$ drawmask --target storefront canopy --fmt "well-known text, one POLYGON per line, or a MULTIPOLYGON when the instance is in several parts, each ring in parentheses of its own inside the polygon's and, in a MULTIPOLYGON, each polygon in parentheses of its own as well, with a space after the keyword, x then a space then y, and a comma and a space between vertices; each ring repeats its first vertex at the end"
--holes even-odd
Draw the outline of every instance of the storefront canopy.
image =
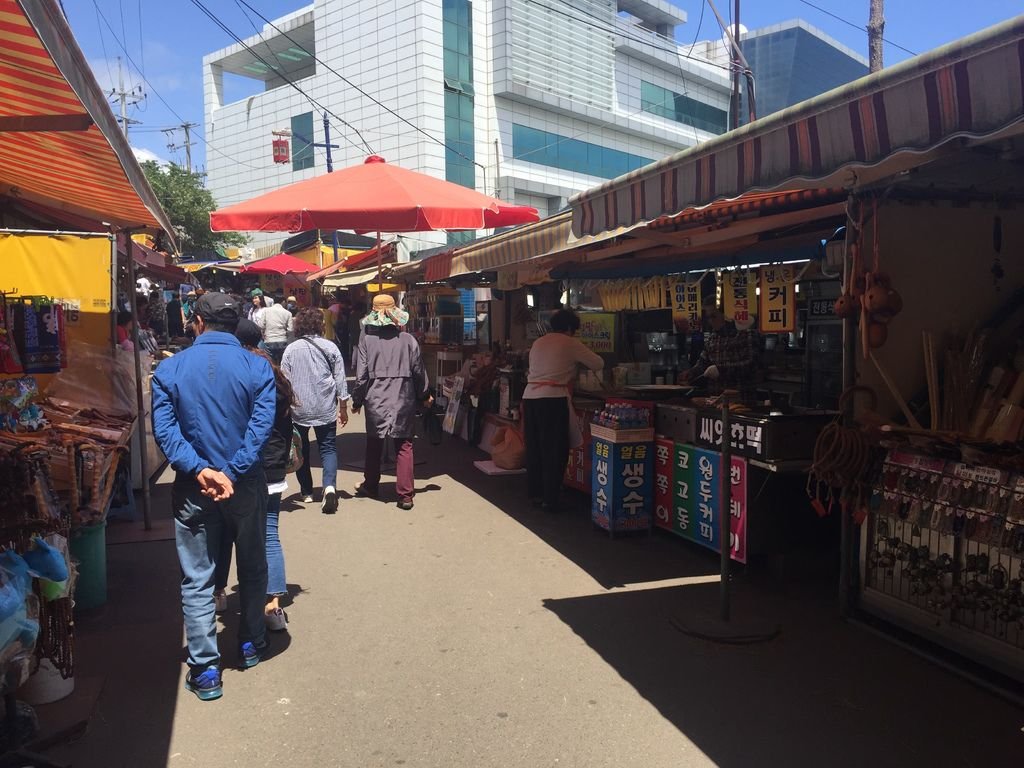
POLYGON ((82 53, 56 0, 0 0, 0 195, 22 199, 121 229, 162 229, 173 237, 172 229, 116 121, 82 53))
MULTIPOLYGON (((345 273, 363 268, 367 264, 375 262, 377 258, 377 246, 369 249, 351 254, 328 266, 307 276, 307 282, 321 281, 330 276, 340 273, 345 273)), ((382 263, 389 263, 394 261, 396 257, 396 251, 393 243, 383 243, 381 249, 382 254, 381 259, 382 263)), ((323 246, 325 254, 332 250, 327 246, 323 246)), ((372 269, 376 273, 376 266, 372 269)))
POLYGON ((862 187, 941 157, 945 148, 1019 132, 1024 126, 1024 15, 821 95, 577 195, 570 200, 573 233, 577 236, 598 236, 620 227, 630 227, 753 191, 839 187, 847 189, 862 187))
MULTIPOLYGON (((365 285, 378 280, 378 268, 375 266, 367 268, 342 272, 330 275, 323 280, 324 287, 329 288, 347 288, 365 285)), ((389 278, 390 267, 384 266, 382 275, 385 279, 389 278)))

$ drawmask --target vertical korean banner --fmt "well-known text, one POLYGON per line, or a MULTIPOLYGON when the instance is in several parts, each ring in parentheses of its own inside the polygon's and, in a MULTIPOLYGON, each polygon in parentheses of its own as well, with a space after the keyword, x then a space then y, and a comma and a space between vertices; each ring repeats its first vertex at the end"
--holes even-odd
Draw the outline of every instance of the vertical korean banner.
POLYGON ((615 465, 617 481, 614 494, 613 517, 614 530, 638 530, 650 528, 654 489, 652 465, 652 445, 645 443, 615 444, 616 458, 615 465))
POLYGON ((695 461, 694 453, 696 449, 684 444, 676 443, 674 447, 674 464, 672 492, 673 496, 673 516, 671 530, 681 536, 696 542, 696 527, 694 498, 695 490, 695 477, 694 473, 695 461))
POLYGON ((607 530, 611 524, 612 514, 611 482, 612 472, 611 464, 614 444, 595 436, 592 441, 592 477, 591 482, 592 522, 607 530))
MULTIPOLYGON (((700 449, 693 449, 694 469, 694 525, 691 532, 686 537, 715 551, 720 551, 720 517, 723 513, 721 491, 722 456, 718 452, 700 449)), ((732 456, 731 460, 730 540, 729 545, 732 559, 745 563, 747 555, 746 534, 747 510, 747 461, 741 457, 732 456)))
POLYGON ((717 550, 719 545, 718 516, 720 509, 720 489, 721 453, 696 448, 694 452, 695 507, 693 540, 711 549, 717 550))
POLYGON ((731 558, 742 563, 747 563, 747 545, 746 538, 748 495, 748 488, 747 477, 748 467, 746 459, 736 456, 731 456, 731 501, 730 506, 731 558))
POLYGON ((701 288, 699 280, 690 281, 685 279, 678 279, 671 286, 673 323, 678 329, 684 320, 690 329, 698 331, 701 327, 702 314, 701 297, 701 288))
POLYGON ((756 319, 756 315, 754 303, 754 291, 755 281, 751 270, 736 270, 725 274, 723 284, 723 293, 724 313, 728 319, 732 319, 739 330, 746 330, 752 327, 756 319))
POLYGON ((674 443, 671 439, 658 438, 655 442, 654 481, 655 525, 669 531, 673 530, 672 522, 673 518, 674 448, 674 443))
POLYGON ((592 521, 603 528, 618 531, 640 530, 650 527, 654 492, 653 445, 648 443, 614 443, 595 436, 593 443, 592 492, 592 521))
POLYGON ((792 266, 769 266, 759 268, 759 282, 760 294, 758 308, 759 331, 763 333, 774 333, 793 332, 796 327, 795 272, 792 266))

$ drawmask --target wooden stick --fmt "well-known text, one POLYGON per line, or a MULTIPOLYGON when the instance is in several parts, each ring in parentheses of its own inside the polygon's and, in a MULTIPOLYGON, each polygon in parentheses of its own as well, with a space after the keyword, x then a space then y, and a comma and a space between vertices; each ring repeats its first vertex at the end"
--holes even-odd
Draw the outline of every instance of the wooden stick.
POLYGON ((907 420, 909 425, 916 429, 922 429, 922 426, 910 411, 909 407, 891 379, 873 353, 870 353, 869 356, 879 373, 884 382, 890 391, 907 420))

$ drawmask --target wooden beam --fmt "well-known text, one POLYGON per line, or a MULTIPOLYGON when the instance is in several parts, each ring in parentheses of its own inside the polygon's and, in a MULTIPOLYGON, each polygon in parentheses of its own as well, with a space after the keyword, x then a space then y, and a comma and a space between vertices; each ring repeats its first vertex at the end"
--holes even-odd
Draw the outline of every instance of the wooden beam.
POLYGON ((0 116, 0 133, 9 132, 51 132, 84 131, 93 125, 92 118, 86 114, 65 114, 59 115, 5 116, 0 116))

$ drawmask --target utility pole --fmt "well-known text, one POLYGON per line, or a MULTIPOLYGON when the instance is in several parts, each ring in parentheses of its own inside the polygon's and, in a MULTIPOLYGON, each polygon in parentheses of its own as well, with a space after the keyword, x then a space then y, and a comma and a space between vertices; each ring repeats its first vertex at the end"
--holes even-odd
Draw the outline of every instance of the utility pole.
POLYGON ((141 121, 127 118, 127 106, 139 103, 144 97, 141 86, 134 87, 129 91, 125 91, 122 66, 120 57, 118 57, 119 84, 117 90, 112 90, 108 96, 110 98, 117 98, 120 103, 120 120, 125 137, 128 138, 128 130, 129 124, 137 124, 141 121))
POLYGON ((873 73, 879 71, 883 68, 883 35, 885 23, 884 14, 884 0, 870 0, 870 14, 867 28, 869 49, 869 71, 873 73))
POLYGON ((186 158, 186 167, 189 173, 192 173, 191 150, 192 141, 190 132, 193 128, 198 127, 198 124, 186 121, 179 125, 169 129, 164 129, 163 132, 171 139, 176 130, 181 129, 184 131, 184 141, 180 145, 169 141, 167 145, 170 151, 175 151, 182 148, 184 149, 186 158))
POLYGON ((326 110, 323 114, 323 124, 325 141, 323 146, 325 147, 326 155, 326 168, 328 173, 333 173, 332 148, 338 148, 338 145, 332 145, 330 139, 330 124, 326 110))
POLYGON ((740 41, 740 0, 735 0, 734 5, 734 30, 733 34, 734 50, 732 57, 733 65, 733 91, 732 128, 737 129, 740 124, 740 108, 741 104, 740 83, 740 79, 741 57, 739 49, 740 41))

